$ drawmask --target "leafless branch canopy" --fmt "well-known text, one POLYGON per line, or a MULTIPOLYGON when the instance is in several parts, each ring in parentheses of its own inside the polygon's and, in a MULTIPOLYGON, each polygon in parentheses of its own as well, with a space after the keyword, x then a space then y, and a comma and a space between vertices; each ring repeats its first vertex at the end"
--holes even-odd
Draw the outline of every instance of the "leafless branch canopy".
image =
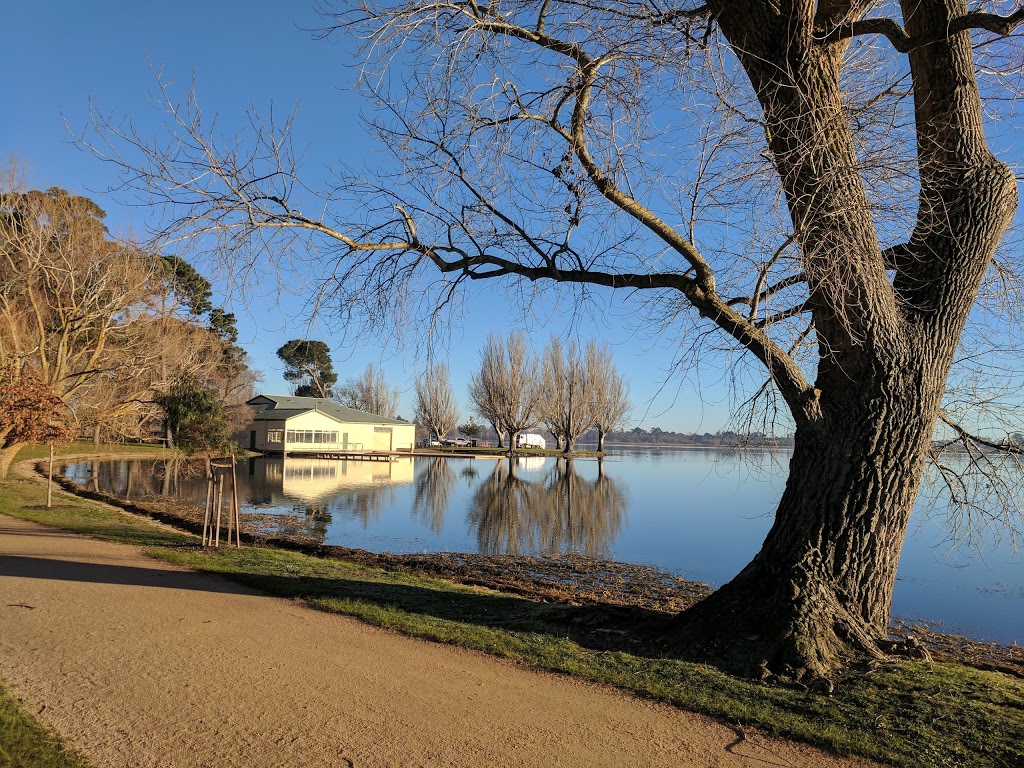
MULTIPOLYGON (((681 366, 714 352, 737 356, 731 374, 755 404, 779 403, 798 429, 828 430, 831 391, 926 358, 968 364, 978 356, 955 353, 965 319, 993 328, 993 312, 1012 306, 1001 293, 971 315, 971 303, 1001 276, 1018 272, 1011 253, 992 263, 989 255, 1016 213, 1016 177, 985 142, 982 97, 996 118, 1003 98, 1015 98, 1021 63, 1015 35, 1024 13, 1017 2, 986 2, 972 10, 957 0, 774 3, 763 0, 657 3, 646 0, 432 0, 365 0, 323 7, 324 36, 360 41, 358 83, 371 104, 370 127, 394 158, 376 175, 342 168, 324 190, 305 186, 291 138, 294 117, 251 116, 246 134, 228 138, 201 112, 194 90, 178 101, 162 79, 155 101, 167 116, 168 136, 157 144, 96 111, 84 143, 122 168, 124 185, 166 208, 164 240, 182 240, 222 257, 233 272, 310 267, 319 276, 314 304, 365 324, 396 329, 416 317, 440 318, 476 280, 502 284, 527 304, 544 289, 580 300, 609 289, 635 298, 640 326, 681 337, 681 366), (982 205, 990 214, 967 235, 963 226, 982 205)), ((938 396, 921 406, 932 421, 942 405, 938 396)))

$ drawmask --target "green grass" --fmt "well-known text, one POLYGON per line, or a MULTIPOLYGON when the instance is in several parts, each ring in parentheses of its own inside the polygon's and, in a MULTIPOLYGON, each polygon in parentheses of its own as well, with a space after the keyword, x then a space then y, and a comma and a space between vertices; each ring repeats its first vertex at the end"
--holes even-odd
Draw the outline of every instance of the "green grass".
MULTIPOLYGON (((174 453, 159 445, 151 444, 107 444, 95 445, 91 443, 75 442, 66 445, 58 446, 55 450, 55 458, 60 459, 79 456, 98 455, 150 455, 157 456, 174 453)), ((14 461, 19 462, 32 459, 38 460, 47 458, 49 454, 48 447, 44 445, 28 445, 18 452, 14 461)))
POLYGON ((89 768, 89 763, 79 755, 65 747, 30 715, 10 696, 0 687, 0 768, 89 768))
POLYGON ((203 550, 193 546, 196 538, 84 501, 61 500, 58 510, 38 510, 43 490, 33 482, 15 480, 1 486, 0 512, 111 540, 148 546, 152 555, 177 564, 229 578, 275 595, 300 599, 316 609, 358 617, 369 623, 417 637, 478 650, 544 670, 573 675, 710 715, 742 727, 757 726, 777 735, 816 744, 841 754, 857 754, 905 766, 1002 768, 1024 764, 1024 680, 956 664, 893 661, 873 672, 854 675, 840 683, 831 696, 760 684, 727 675, 714 667, 663 656, 631 633, 579 620, 593 615, 594 609, 546 603, 428 578, 267 548, 203 550))

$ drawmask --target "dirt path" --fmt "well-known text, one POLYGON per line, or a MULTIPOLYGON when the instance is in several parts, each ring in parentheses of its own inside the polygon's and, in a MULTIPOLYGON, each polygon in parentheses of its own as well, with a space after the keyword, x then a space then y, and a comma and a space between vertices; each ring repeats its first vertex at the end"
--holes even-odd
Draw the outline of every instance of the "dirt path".
POLYGON ((235 766, 653 766, 867 766, 867 762, 841 759, 749 731, 746 735, 711 720, 567 678, 533 672, 475 653, 419 641, 257 593, 218 578, 182 570, 146 557, 133 547, 106 543, 0 516, 0 679, 39 719, 101 767, 235 766))

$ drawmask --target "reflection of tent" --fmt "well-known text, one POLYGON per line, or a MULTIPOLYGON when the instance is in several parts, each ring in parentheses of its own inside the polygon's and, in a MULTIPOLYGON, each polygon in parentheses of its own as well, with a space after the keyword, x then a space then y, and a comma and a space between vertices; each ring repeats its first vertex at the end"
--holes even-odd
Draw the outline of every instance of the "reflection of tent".
POLYGON ((280 482, 280 491, 288 497, 309 502, 329 499, 339 491, 395 485, 410 484, 413 480, 413 458, 399 458, 390 462, 330 459, 289 458, 282 459, 267 459, 265 466, 267 485, 271 489, 280 482))
POLYGON ((524 471, 539 471, 543 469, 546 461, 546 457, 533 456, 517 457, 517 468, 524 471))

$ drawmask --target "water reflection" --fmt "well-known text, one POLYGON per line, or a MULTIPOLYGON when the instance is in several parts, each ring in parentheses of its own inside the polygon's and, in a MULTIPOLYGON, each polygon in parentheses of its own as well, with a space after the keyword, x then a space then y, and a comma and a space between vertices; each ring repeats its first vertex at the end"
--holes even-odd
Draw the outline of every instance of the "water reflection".
MULTIPOLYGON (((393 499, 388 490, 394 486, 410 484, 413 479, 413 459, 404 457, 391 462, 295 458, 255 458, 239 462, 236 469, 243 512, 263 530, 274 535, 295 536, 323 541, 336 514, 358 520, 365 526, 370 526, 393 499)), ((207 491, 203 463, 173 458, 165 460, 85 461, 69 464, 64 471, 66 476, 83 486, 124 499, 145 499, 149 497, 173 497, 200 507, 207 491)))
POLYGON ((547 474, 538 481, 522 477, 519 470, 532 471, 543 468, 544 459, 536 467, 509 459, 497 463, 491 475, 477 487, 470 504, 468 525, 475 530, 479 552, 486 554, 553 554, 563 552, 575 552, 594 557, 607 557, 612 544, 626 522, 626 497, 613 480, 605 475, 600 460, 597 477, 592 480, 585 479, 577 472, 572 460, 557 459, 547 474))
POLYGON ((163 460, 82 461, 65 467, 64 474, 79 484, 92 490, 127 499, 138 499, 152 496, 175 497, 184 492, 187 498, 192 498, 191 487, 198 479, 196 500, 205 496, 205 474, 201 465, 176 458, 163 460))
POLYGON ((410 483, 413 478, 412 458, 400 458, 390 462, 305 458, 263 459, 264 482, 269 486, 275 486, 287 497, 309 502, 322 502, 337 497, 340 492, 357 489, 361 490, 390 485, 410 483))
MULTIPOLYGON (((303 458, 257 459, 262 466, 266 486, 275 490, 275 504, 280 505, 280 498, 286 499, 291 503, 293 515, 303 517, 303 525, 297 535, 323 543, 336 515, 359 522, 364 527, 369 527, 379 519, 381 512, 391 501, 390 489, 394 486, 410 484, 413 480, 413 459, 399 458, 390 462, 303 458)), ((292 535, 288 530, 280 530, 284 535, 292 535)))
MULTIPOLYGON (((532 456, 510 465, 506 459, 440 459, 421 457, 397 463, 258 458, 240 463, 237 470, 244 529, 381 552, 476 552, 529 555, 573 551, 629 562, 650 564, 719 586, 732 577, 754 556, 772 522, 771 514, 784 487, 787 453, 731 453, 701 449, 626 450, 602 463, 579 458, 574 464, 532 456)), ((950 629, 1004 642, 1024 642, 1024 571, 1020 554, 1007 538, 989 537, 981 557, 968 548, 951 550, 942 509, 930 514, 921 504, 914 514, 900 563, 893 608, 895 616, 944 621, 950 629)), ((65 474, 82 485, 120 496, 177 498, 176 509, 190 507, 200 518, 206 489, 201 462, 123 460, 94 462, 86 460, 69 465, 65 474)))
POLYGON ((433 532, 438 533, 442 530, 445 514, 451 502, 452 494, 457 479, 446 458, 440 457, 433 457, 426 460, 426 466, 419 474, 415 483, 415 493, 412 506, 412 518, 419 521, 433 532))

